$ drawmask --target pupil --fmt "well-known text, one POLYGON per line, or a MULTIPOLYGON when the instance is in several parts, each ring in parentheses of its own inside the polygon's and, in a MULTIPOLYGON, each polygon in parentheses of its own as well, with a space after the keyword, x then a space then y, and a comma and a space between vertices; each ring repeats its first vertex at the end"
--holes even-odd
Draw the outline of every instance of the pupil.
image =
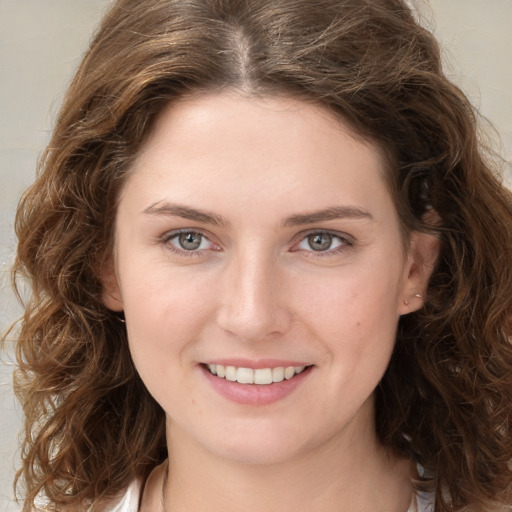
POLYGON ((184 233, 179 236, 179 242, 181 247, 187 250, 194 250, 198 249, 201 243, 201 235, 196 233, 184 233))
POLYGON ((321 251, 329 249, 331 245, 332 241, 332 235, 325 233, 321 234, 316 234, 308 236, 308 242, 311 248, 315 251, 321 251))

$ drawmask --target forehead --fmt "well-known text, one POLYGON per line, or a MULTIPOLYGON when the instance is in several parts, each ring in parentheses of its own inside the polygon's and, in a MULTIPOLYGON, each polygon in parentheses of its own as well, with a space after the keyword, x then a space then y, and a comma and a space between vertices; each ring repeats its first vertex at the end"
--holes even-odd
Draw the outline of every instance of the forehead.
MULTIPOLYGON (((142 149, 142 153, 156 147, 161 136, 174 136, 179 133, 183 141, 191 137, 197 141, 203 135, 201 149, 210 151, 223 142, 223 130, 212 133, 219 128, 230 130, 234 128, 237 133, 235 138, 230 133, 230 140, 234 142, 238 140, 251 143, 262 142, 266 134, 272 139, 276 135, 265 130, 266 125, 270 124, 277 129, 283 129, 277 143, 282 144, 287 141, 294 143, 293 136, 308 137, 318 145, 322 146, 322 139, 329 142, 324 136, 329 133, 337 132, 342 136, 349 136, 354 142, 365 146, 379 158, 383 156, 378 145, 367 140, 353 129, 349 125, 343 118, 324 106, 308 101, 281 94, 275 95, 252 96, 229 88, 228 91, 207 93, 201 92, 181 98, 177 101, 169 103, 158 116, 149 139, 142 149), (244 136, 249 136, 250 140, 244 140, 244 136)), ((295 146, 296 151, 300 150, 300 146, 295 146)))
POLYGON ((135 163, 132 173, 122 195, 135 190, 141 198, 145 195, 146 207, 169 194, 179 202, 200 201, 207 204, 220 196, 246 206, 259 202, 278 201, 283 204, 302 201, 302 209, 314 209, 350 200, 369 202, 387 193, 384 160, 377 146, 358 137, 348 126, 326 109, 307 102, 287 97, 244 97, 233 92, 192 96, 168 105, 159 116, 135 163))

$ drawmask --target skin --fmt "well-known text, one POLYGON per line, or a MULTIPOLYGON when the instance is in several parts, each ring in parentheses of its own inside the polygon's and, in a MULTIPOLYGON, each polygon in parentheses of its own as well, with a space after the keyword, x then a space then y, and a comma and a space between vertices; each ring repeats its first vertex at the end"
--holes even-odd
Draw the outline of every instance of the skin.
POLYGON ((124 310, 131 353, 141 378, 166 413, 170 468, 157 468, 145 488, 142 510, 163 510, 162 497, 167 510, 254 511, 314 511, 351 510, 406 511, 411 501, 410 463, 392 458, 375 437, 373 392, 389 363, 399 317, 419 308, 436 252, 435 242, 429 235, 413 233, 405 246, 396 210, 385 181, 381 155, 375 146, 354 136, 350 129, 322 108, 286 97, 248 98, 232 92, 194 96, 173 104, 162 113, 121 193, 116 222, 116 243, 112 268, 104 272, 105 304, 114 311, 124 310), (267 358, 303 362, 312 366, 298 387, 283 398, 265 406, 235 403, 213 389, 201 363, 239 357, 256 363, 267 358), (177 229, 201 240, 199 250, 191 251, 182 246, 177 229), (320 235, 322 250, 312 250, 313 234, 320 235))

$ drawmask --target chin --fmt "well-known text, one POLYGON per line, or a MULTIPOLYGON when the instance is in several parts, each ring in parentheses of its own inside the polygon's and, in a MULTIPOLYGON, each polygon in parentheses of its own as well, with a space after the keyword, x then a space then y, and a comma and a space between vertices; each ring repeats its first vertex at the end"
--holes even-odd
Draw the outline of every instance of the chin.
POLYGON ((293 447, 279 443, 265 441, 257 445, 252 443, 248 446, 247 443, 240 445, 233 445, 233 442, 223 450, 218 449, 221 447, 216 447, 216 456, 232 463, 238 464, 258 466, 267 466, 283 464, 299 456, 301 452, 297 444, 293 447))
POLYGON ((208 449, 215 456, 230 462, 251 465, 271 465, 280 464, 292 460, 308 451, 313 445, 318 444, 313 440, 309 439, 306 432, 299 433, 296 426, 284 425, 265 425, 253 420, 252 425, 245 425, 250 428, 237 428, 232 427, 219 438, 210 440, 208 449))

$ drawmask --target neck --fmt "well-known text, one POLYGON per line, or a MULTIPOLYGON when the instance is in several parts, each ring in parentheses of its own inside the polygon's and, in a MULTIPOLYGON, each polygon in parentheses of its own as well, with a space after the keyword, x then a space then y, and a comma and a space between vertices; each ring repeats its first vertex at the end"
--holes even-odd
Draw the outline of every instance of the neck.
POLYGON ((341 511, 360 512, 371 510, 382 512, 406 511, 411 503, 410 463, 392 456, 378 444, 374 436, 371 442, 364 444, 351 442, 351 438, 331 440, 313 451, 304 453, 291 460, 269 464, 251 464, 229 460, 215 456, 198 446, 174 425, 169 425, 168 430, 169 451, 172 455, 168 467, 160 467, 147 482, 142 511, 161 512, 194 512, 204 510, 212 512, 254 512, 264 510, 278 510, 282 512, 322 512, 341 511))

